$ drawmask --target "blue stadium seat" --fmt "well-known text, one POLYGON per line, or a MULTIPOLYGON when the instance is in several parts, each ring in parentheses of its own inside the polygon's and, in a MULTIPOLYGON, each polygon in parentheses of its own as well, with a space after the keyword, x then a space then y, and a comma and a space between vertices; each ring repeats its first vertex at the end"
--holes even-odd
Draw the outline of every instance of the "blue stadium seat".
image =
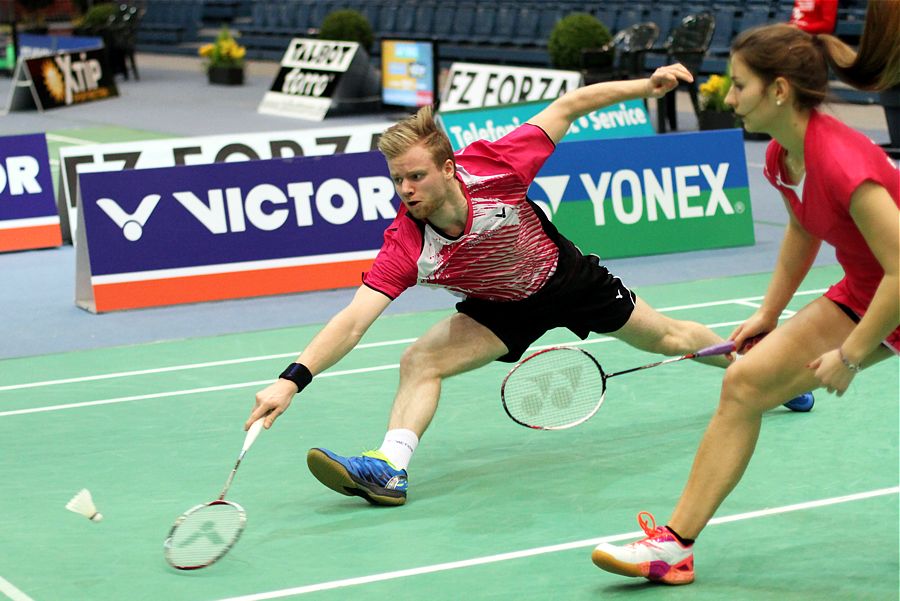
POLYGON ((485 44, 495 42, 495 26, 497 22, 498 14, 498 8, 495 4, 486 5, 480 4, 475 8, 474 23, 468 41, 478 44, 485 44))
POLYGON ((659 32, 657 40, 664 41, 668 36, 673 26, 673 22, 675 18, 675 13, 676 7, 671 4, 653 4, 645 16, 644 21, 653 23, 657 25, 659 32))
POLYGON ((437 7, 433 17, 430 34, 433 40, 448 41, 450 38, 450 34, 453 29, 457 6, 451 2, 441 2, 437 7))
POLYGON ((497 9, 497 15, 496 24, 494 32, 494 42, 502 45, 515 43, 516 35, 516 29, 518 13, 517 6, 510 4, 500 4, 497 9))
POLYGON ((715 30, 709 48, 709 54, 717 56, 727 56, 730 52, 730 48, 732 40, 735 34, 735 8, 722 6, 717 8, 714 13, 715 21, 715 30))
POLYGON ((476 26, 476 4, 462 3, 456 9, 452 24, 451 30, 446 39, 453 42, 465 42, 471 40, 476 26))
POLYGON ((618 31, 624 29, 641 22, 645 22, 643 6, 637 5, 639 6, 630 5, 630 6, 623 8, 618 14, 615 26, 615 30, 618 31))
POLYGON ((548 3, 541 7, 538 21, 538 25, 534 42, 538 46, 547 46, 550 35, 557 22, 566 14, 566 9, 558 4, 548 3))
POLYGON ((431 2, 418 4, 416 8, 412 31, 413 34, 419 37, 431 38, 433 31, 433 26, 437 7, 431 2))
POLYGON ((743 13, 739 20, 738 31, 744 31, 748 29, 766 24, 770 22, 770 12, 768 7, 760 5, 751 5, 749 4, 744 7, 743 13))
POLYGON ((535 43, 540 17, 540 13, 535 7, 523 4, 518 8, 516 18, 516 25, 512 40, 513 43, 519 45, 531 45, 535 43))

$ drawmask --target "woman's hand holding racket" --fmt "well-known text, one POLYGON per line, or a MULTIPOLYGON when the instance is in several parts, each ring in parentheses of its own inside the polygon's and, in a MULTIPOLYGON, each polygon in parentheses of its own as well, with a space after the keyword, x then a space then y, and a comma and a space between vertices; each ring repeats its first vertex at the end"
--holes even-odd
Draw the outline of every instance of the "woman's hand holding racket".
POLYGON ((741 354, 745 354, 769 333, 777 327, 778 319, 777 315, 773 317, 768 314, 758 310, 740 325, 736 327, 729 337, 734 343, 736 351, 741 354))
POLYGON ((726 341, 692 353, 613 373, 606 374, 597 360, 588 352, 576 347, 554 347, 537 352, 520 361, 506 376, 501 387, 501 399, 505 410, 511 419, 521 425, 535 429, 554 430, 570 428, 586 421, 598 411, 605 398, 606 382, 609 378, 678 361, 732 353, 735 348, 733 341, 726 341))

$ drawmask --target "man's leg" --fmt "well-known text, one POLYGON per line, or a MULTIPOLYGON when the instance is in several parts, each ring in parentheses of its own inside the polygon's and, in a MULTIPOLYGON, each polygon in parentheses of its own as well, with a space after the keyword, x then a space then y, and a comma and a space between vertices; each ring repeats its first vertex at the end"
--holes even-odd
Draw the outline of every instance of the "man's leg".
MULTIPOLYGON (((697 322, 673 319, 655 310, 638 297, 632 314, 624 326, 611 335, 639 349, 658 354, 670 356, 683 355, 722 342, 722 338, 707 327, 697 322)), ((698 360, 698 361, 726 368, 731 362, 724 356, 714 356, 698 360)))
POLYGON ((419 439, 424 433, 436 412, 443 379, 484 365, 507 353, 507 347, 490 330, 466 315, 457 313, 435 325, 405 351, 400 362, 400 382, 392 408, 384 444, 380 450, 367 452, 360 457, 343 457, 324 449, 313 448, 309 451, 307 461, 312 474, 328 487, 342 494, 359 496, 376 505, 400 505, 405 503, 408 485, 406 467, 419 439))

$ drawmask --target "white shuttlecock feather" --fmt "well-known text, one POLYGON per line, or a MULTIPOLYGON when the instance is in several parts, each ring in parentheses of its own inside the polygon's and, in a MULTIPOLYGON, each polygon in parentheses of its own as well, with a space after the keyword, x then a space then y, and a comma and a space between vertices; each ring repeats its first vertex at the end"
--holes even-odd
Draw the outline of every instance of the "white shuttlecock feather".
POLYGON ((104 517, 97 510, 91 495, 87 489, 81 489, 66 505, 66 509, 79 514, 83 515, 94 522, 100 522, 104 517))

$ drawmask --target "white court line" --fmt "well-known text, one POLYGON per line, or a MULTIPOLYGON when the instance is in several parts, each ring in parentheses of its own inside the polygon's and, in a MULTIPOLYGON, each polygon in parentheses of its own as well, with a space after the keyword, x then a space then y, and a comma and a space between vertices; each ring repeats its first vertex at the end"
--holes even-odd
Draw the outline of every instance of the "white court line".
MULTIPOLYGON (((0 386, 0 391, 14 390, 46 386, 117 378, 203 368, 244 363, 290 357, 296 358, 300 353, 300 351, 216 361, 149 369, 70 378, 4 386, 0 386)), ((415 338, 409 338, 380 342, 369 343, 357 345, 354 349, 361 349, 410 343, 416 340, 415 338)))
MULTIPOLYGON (((0 412, 0 417, 20 415, 95 406, 121 403, 142 400, 180 396, 266 385, 271 384, 272 378, 264 380, 247 382, 216 386, 131 396, 100 400, 16 410, 0 412)), ((380 366, 322 373, 316 378, 334 377, 362 373, 381 371, 399 368, 399 364, 390 364, 380 366)))
POLYGON ((6 596, 12 601, 34 601, 33 599, 2 577, 0 577, 0 593, 6 596))
MULTIPOLYGON (((109 399, 23 409, 0 412, 1 417, 96 406, 160 398, 188 395, 266 385, 273 380, 263 380, 207 387, 113 398, 109 399)), ((395 369, 399 369, 399 364, 388 364, 379 366, 339 371, 327 371, 319 374, 316 379, 395 369)), ((529 347, 526 351, 532 351, 564 345, 582 346, 591 344, 616 341, 616 338, 606 337, 588 340, 558 343, 529 347)), ((713 328, 737 325, 744 321, 738 321, 709 324, 706 327, 713 328)))
MULTIPOLYGON (((332 581, 297 587, 224 599, 218 601, 259 601, 300 595, 420 575, 465 568, 482 565, 593 546, 602 543, 616 542, 641 536, 643 532, 632 532, 622 534, 553 545, 475 558, 365 576, 332 581)), ((849 495, 818 500, 720 517, 711 519, 708 525, 716 525, 809 509, 900 493, 900 487, 893 487, 849 495)))
POLYGON ((55 134, 46 133, 45 135, 48 140, 59 142, 64 142, 78 145, 99 144, 101 143, 94 140, 88 140, 55 134))
MULTIPOLYGON (((243 363, 298 356, 300 351, 295 352, 242 358, 211 362, 207 362, 131 371, 35 382, 19 384, 0 386, 0 392, 38 387, 117 378, 161 373, 243 363)), ((658 309, 659 313, 732 304, 746 304, 754 300, 762 300, 763 296, 743 298, 675 306, 658 309)), ((353 350, 412 343, 417 338, 407 338, 394 340, 361 344, 356 346, 353 350)), ((824 293, 825 289, 796 292, 795 296, 818 294, 824 293)), ((729 322, 721 324, 710 324, 710 328, 729 325, 736 325, 742 322, 729 322)), ((600 339, 580 342, 580 344, 587 344, 604 341, 609 339, 600 339)), ((538 349, 556 345, 547 345, 533 348, 538 349)), ((759 305, 748 305, 754 307, 759 305)))

